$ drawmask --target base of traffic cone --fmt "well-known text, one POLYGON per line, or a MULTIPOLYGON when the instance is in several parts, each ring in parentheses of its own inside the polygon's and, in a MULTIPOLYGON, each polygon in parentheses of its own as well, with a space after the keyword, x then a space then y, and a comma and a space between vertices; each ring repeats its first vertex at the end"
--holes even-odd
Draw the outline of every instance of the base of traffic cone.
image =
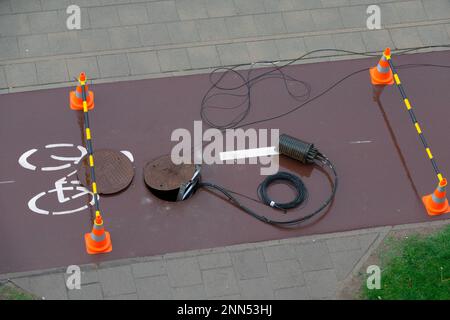
POLYGON ((387 78, 385 79, 380 79, 378 76, 378 72, 377 67, 374 67, 369 70, 371 78, 371 81, 373 85, 390 85, 394 84, 394 80, 392 70, 389 70, 389 74, 387 78))
POLYGON ((111 238, 109 232, 105 232, 105 244, 99 247, 97 246, 93 246, 91 241, 92 241, 90 237, 90 233, 85 234, 85 238, 86 250, 88 254, 94 254, 107 253, 112 251, 112 245, 111 238))
MULTIPOLYGON (((70 91, 70 108, 73 110, 83 110, 83 103, 81 99, 76 96, 76 92, 74 91, 70 91)), ((94 108, 94 95, 93 91, 88 91, 88 94, 86 98, 88 110, 90 110, 94 108)))
POLYGON ((431 216, 435 216, 447 213, 450 213, 450 208, 449 203, 447 198, 441 209, 436 209, 431 206, 430 203, 432 203, 432 196, 431 194, 422 197, 422 200, 425 206, 427 213, 431 216))

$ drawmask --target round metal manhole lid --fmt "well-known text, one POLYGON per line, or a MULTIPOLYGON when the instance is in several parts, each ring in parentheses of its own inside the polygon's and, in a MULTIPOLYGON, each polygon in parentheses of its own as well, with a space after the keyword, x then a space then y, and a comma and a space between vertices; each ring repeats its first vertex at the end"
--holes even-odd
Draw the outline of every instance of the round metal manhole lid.
MULTIPOLYGON (((118 151, 107 149, 99 149, 94 151, 94 167, 98 194, 111 194, 119 192, 128 187, 133 179, 134 175, 134 168, 132 163, 129 158, 122 153, 118 151)), ((77 173, 79 181, 84 186, 91 190, 92 186, 88 156, 87 154, 80 162, 77 173)))
POLYGON ((163 156, 151 161, 146 164, 144 170, 144 180, 148 187, 156 190, 167 191, 177 189, 191 179, 195 171, 195 164, 187 164, 175 165, 169 156, 163 156))

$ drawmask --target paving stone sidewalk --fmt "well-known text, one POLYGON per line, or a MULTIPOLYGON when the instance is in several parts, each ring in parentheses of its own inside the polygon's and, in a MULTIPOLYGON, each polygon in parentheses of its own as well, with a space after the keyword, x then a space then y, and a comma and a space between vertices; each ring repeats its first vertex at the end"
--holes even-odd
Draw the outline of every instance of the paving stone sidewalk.
MULTIPOLYGON (((283 60, 295 58, 308 51, 321 48, 333 48, 357 51, 381 52, 386 46, 398 49, 427 45, 450 44, 450 0, 223 0, 164 0, 160 1, 124 0, 0 0, 0 93, 12 92, 49 87, 73 85, 70 81, 83 70, 96 82, 148 78, 207 71, 213 67, 253 62, 261 60, 283 60), (81 30, 68 30, 66 26, 68 4, 78 4, 81 8, 81 30), (366 11, 369 4, 380 5, 382 30, 368 30, 366 24, 368 15, 366 11)), ((331 58, 339 54, 329 52, 331 58)))
POLYGON ((317 299, 336 299, 352 278, 359 273, 366 260, 391 231, 406 229, 433 228, 449 224, 450 220, 375 228, 353 231, 239 245, 168 254, 159 256, 128 259, 81 266, 81 289, 68 290, 66 284, 68 275, 65 268, 13 274, 0 275, 0 281, 8 280, 23 289, 43 299, 69 299, 73 300, 114 299, 167 299, 212 300, 227 299, 231 300, 250 299, 294 299, 298 300, 317 299))

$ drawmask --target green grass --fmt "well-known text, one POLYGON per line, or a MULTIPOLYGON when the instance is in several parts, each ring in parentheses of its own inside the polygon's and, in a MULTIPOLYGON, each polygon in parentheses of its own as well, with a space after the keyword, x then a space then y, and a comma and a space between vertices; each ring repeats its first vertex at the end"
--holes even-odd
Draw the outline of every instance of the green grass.
POLYGON ((8 283, 6 284, 0 284, 0 300, 33 300, 36 298, 35 297, 12 285, 8 283))
POLYGON ((398 299, 413 300, 450 300, 450 226, 447 227, 433 234, 426 236, 414 235, 402 240, 392 238, 388 239, 386 249, 380 254, 381 268, 381 289, 377 290, 368 290, 366 284, 366 277, 362 285, 362 297, 366 299, 371 299, 394 300, 398 299))

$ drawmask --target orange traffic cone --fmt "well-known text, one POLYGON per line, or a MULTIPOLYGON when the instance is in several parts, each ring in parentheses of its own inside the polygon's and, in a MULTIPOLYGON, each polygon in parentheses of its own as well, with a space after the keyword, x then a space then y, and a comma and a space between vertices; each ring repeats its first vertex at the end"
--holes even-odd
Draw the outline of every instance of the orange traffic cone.
POLYGON ((377 66, 370 69, 371 81, 373 85, 390 85, 394 84, 393 73, 391 69, 387 60, 387 56, 389 58, 391 53, 390 48, 386 48, 377 66))
POLYGON ((448 199, 446 197, 446 191, 447 181, 444 177, 439 183, 433 194, 427 195, 422 198, 422 199, 427 211, 430 216, 441 215, 439 214, 449 213, 450 211, 448 199))
MULTIPOLYGON (((74 110, 83 110, 83 109, 82 89, 80 84, 78 84, 75 91, 71 91, 70 94, 70 108, 74 110)), ((94 94, 93 92, 88 90, 88 85, 86 84, 85 83, 86 99, 88 110, 90 110, 94 108, 94 94)), ((79 76, 79 81, 84 82, 86 82, 86 76, 84 72, 82 72, 79 76)))
POLYGON ((85 234, 86 250, 88 254, 94 254, 112 252, 112 245, 111 241, 110 234, 104 230, 103 221, 101 216, 97 215, 94 222, 92 232, 85 234))

